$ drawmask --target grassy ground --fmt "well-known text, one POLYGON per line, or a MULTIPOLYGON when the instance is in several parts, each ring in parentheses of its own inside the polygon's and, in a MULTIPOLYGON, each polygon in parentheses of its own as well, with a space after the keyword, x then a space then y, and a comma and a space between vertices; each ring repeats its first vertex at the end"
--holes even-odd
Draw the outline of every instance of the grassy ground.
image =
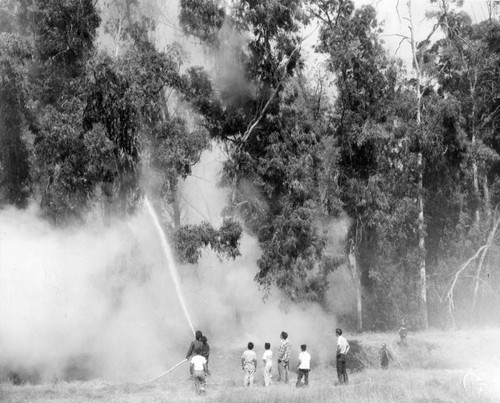
POLYGON ((500 402, 500 391, 495 383, 500 377, 500 330, 479 330, 474 331, 444 332, 432 331, 410 335, 407 347, 400 346, 393 334, 373 333, 351 336, 350 340, 356 340, 363 348, 364 355, 360 356, 365 366, 364 370, 350 374, 349 386, 336 386, 335 368, 328 364, 312 369, 310 376, 310 386, 306 388, 295 388, 296 373, 292 371, 290 385, 273 385, 267 389, 262 386, 262 367, 258 369, 255 387, 248 389, 242 388, 243 375, 239 365, 240 350, 218 357, 214 348, 213 357, 212 376, 208 377, 207 394, 197 397, 193 384, 188 375, 187 363, 158 381, 143 384, 125 383, 111 383, 100 380, 81 382, 60 382, 38 385, 25 384, 17 386, 10 383, 0 384, 0 401, 12 402, 189 402, 205 401, 210 402, 375 402, 500 402), (377 355, 379 347, 384 342, 391 346, 396 354, 397 360, 391 362, 389 370, 383 371, 378 368, 377 355), (462 383, 464 375, 474 372, 485 382, 469 393, 465 392, 462 383))

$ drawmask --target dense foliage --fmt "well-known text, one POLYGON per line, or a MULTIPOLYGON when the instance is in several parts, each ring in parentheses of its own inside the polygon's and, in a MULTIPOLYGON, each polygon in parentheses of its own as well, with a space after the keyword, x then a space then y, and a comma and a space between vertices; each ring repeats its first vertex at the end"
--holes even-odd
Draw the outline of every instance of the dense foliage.
POLYGON ((403 62, 388 56, 373 6, 356 7, 352 0, 237 0, 230 5, 216 0, 180 0, 178 14, 180 29, 206 53, 209 66, 192 66, 178 43, 160 47, 154 42, 158 24, 152 3, 124 0, 92 1, 1 0, 0 13, 0 206, 12 204, 23 209, 32 198, 56 226, 85 220, 85 213, 99 205, 106 217, 132 213, 147 190, 171 213, 162 220, 175 243, 179 261, 196 264, 203 248, 211 248, 222 258, 237 258, 242 228, 257 239, 261 250, 256 281, 266 295, 276 286, 288 299, 324 302, 331 272, 344 264, 350 268, 358 294, 358 328, 391 327, 404 318, 415 326, 434 324, 500 319, 500 312, 487 309, 497 297, 500 279, 494 268, 500 257, 496 233, 500 195, 500 139, 500 23, 492 17, 476 24, 452 0, 431 1, 435 26, 428 38, 418 43, 409 33, 404 39, 413 44, 413 67, 407 71, 403 62), (230 191, 221 228, 208 224, 184 225, 179 204, 179 181, 191 175, 191 169, 214 141, 227 152, 220 183, 230 191), (324 61, 313 75, 305 60, 304 43, 312 37, 324 61), (352 223, 344 242, 332 248, 336 220, 348 216, 352 223), (114 40, 113 49, 97 48, 98 32, 114 40), (173 113, 172 101, 182 106, 183 113, 173 113), (325 76, 336 85, 327 89, 325 76))

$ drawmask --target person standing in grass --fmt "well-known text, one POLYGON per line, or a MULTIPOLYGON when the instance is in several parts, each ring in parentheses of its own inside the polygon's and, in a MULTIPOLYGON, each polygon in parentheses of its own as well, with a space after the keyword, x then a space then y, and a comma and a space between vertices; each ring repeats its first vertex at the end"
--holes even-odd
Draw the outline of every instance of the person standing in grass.
POLYGON ((289 341, 287 340, 288 336, 287 332, 282 331, 280 337, 281 343, 280 341, 280 346, 278 352, 277 358, 278 366, 278 382, 284 381, 282 382, 289 383, 289 363, 291 347, 289 341))
POLYGON ((186 355, 186 360, 190 360, 195 353, 198 348, 202 349, 203 344, 201 340, 202 336, 202 332, 198 329, 195 333, 195 340, 191 342, 188 351, 186 355))
POLYGON ((264 368, 263 373, 264 371, 264 384, 266 387, 270 385, 272 383, 271 379, 272 379, 273 354, 272 352, 270 343, 265 343, 265 351, 263 355, 264 368))
POLYGON ((388 369, 389 361, 389 359, 392 359, 392 357, 391 353, 387 350, 386 344, 384 342, 380 351, 381 368, 384 369, 388 369))
POLYGON ((401 341, 400 345, 406 346, 407 343, 406 340, 408 332, 406 326, 405 322, 403 319, 400 327, 398 331, 401 341))
POLYGON ((196 389, 198 394, 202 394, 205 393, 205 382, 206 384, 205 378, 208 371, 206 358, 201 355, 201 348, 197 348, 190 362, 190 372, 194 380, 196 389))
POLYGON ((253 351, 254 345, 252 342, 249 342, 247 347, 249 348, 243 353, 241 360, 242 368, 245 372, 244 379, 244 386, 246 387, 253 386, 254 378, 255 373, 257 364, 257 357, 255 352, 253 351))
POLYGON ((342 334, 342 330, 339 328, 336 329, 337 341, 336 359, 337 369, 337 373, 339 384, 348 384, 348 377, 346 367, 346 356, 350 348, 349 344, 345 338, 342 334))
POLYGON ((202 336, 201 339, 202 344, 203 342, 201 349, 201 355, 206 358, 207 364, 207 376, 211 375, 210 374, 209 369, 209 362, 210 348, 208 344, 208 340, 206 336, 202 336))
POLYGON ((303 344, 301 346, 301 352, 298 358, 299 362, 298 369, 298 376, 296 384, 297 388, 301 385, 301 381, 304 376, 304 385, 308 387, 308 377, 310 369, 310 364, 311 358, 310 354, 306 351, 307 349, 307 345, 303 344))

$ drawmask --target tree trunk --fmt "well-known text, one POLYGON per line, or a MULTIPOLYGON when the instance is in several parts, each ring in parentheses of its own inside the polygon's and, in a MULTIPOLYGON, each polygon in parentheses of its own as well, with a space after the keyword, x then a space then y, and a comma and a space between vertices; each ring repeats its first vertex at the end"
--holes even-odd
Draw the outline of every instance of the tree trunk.
POLYGON ((475 206, 475 219, 478 224, 480 220, 480 199, 478 169, 476 151, 475 153, 476 145, 476 124, 477 106, 476 108, 475 90, 477 85, 478 77, 476 67, 474 67, 473 72, 469 74, 469 82, 470 94, 472 101, 471 122, 471 138, 472 148, 474 151, 472 155, 473 186, 474 196, 476 205, 475 206))
MULTIPOLYGON (((419 242, 419 250, 420 268, 419 272, 420 278, 420 307, 421 325, 422 329, 428 329, 427 297, 426 288, 427 290, 426 270, 426 263, 425 259, 426 257, 425 236, 424 213, 423 190, 423 167, 420 166, 419 178, 418 193, 419 213, 418 220, 419 242)), ((422 158, 421 152, 419 152, 419 160, 423 159, 422 158)))
MULTIPOLYGON (((475 158, 473 158, 472 166, 473 170, 473 179, 474 197, 476 202, 475 211, 475 219, 478 224, 480 220, 480 216, 479 201, 480 203, 479 186, 478 173, 477 164, 475 160, 475 158)), ((473 139, 472 144, 474 148, 475 142, 475 138, 473 135, 473 139)))
POLYGON ((485 211, 487 216, 491 218, 491 204, 488 180, 487 176, 485 175, 483 179, 483 189, 484 197, 485 211))
POLYGON ((177 190, 173 203, 173 215, 174 227, 178 229, 181 225, 181 211, 179 199, 179 193, 177 190))
MULTIPOLYGON (((419 207, 418 222, 419 250, 419 298, 420 324, 422 329, 428 329, 427 299, 426 292, 427 285, 426 282, 426 270, 425 223, 424 211, 423 188, 423 174, 424 170, 423 161, 423 157, 420 145, 419 146, 417 165, 418 177, 418 209, 419 207)), ((413 58, 413 63, 416 75, 416 90, 417 104, 416 119, 418 134, 419 137, 423 137, 421 116, 422 110, 422 95, 421 88, 422 76, 415 38, 412 13, 412 0, 407 0, 407 6, 409 11, 410 35, 410 40, 413 58)))
POLYGON ((119 21, 118 32, 117 30, 116 38, 115 57, 116 58, 118 58, 119 54, 121 37, 122 25, 122 18, 120 18, 119 21))
POLYGON ((356 316, 357 319, 356 324, 356 328, 358 332, 361 332, 363 328, 362 311, 362 292, 361 277, 354 251, 351 251, 348 255, 348 269, 354 284, 356 291, 356 300, 357 304, 356 311, 357 315, 356 316))

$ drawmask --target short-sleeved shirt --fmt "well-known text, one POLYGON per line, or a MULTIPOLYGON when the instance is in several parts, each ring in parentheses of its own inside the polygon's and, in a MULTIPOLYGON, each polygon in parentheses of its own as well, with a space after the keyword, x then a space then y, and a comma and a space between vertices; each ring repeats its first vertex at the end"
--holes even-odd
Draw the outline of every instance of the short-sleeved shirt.
POLYGON ((310 354, 306 351, 302 351, 299 355, 299 369, 311 370, 310 369, 310 362, 311 358, 310 354))
POLYGON ((191 364, 193 364, 193 369, 197 371, 203 371, 204 369, 204 364, 208 363, 207 362, 206 358, 200 355, 196 355, 191 358, 191 364))
POLYGON ((337 345, 337 353, 342 354, 347 354, 348 350, 349 352, 349 347, 350 347, 346 339, 342 336, 338 336, 337 345))
POLYGON ((265 350, 264 354, 263 355, 263 361, 267 364, 272 364, 273 354, 272 350, 265 350))
POLYGON ((243 353, 242 357, 243 361, 243 368, 246 370, 254 370, 255 368, 257 358, 256 353, 252 350, 247 350, 243 353))

